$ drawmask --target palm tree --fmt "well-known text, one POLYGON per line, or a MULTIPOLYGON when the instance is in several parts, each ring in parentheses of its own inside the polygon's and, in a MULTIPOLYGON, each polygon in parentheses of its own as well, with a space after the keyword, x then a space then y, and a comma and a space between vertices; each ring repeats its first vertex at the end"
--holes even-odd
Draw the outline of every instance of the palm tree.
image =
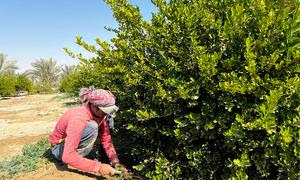
POLYGON ((16 60, 6 60, 6 55, 2 53, 0 53, 0 75, 14 74, 16 69, 18 69, 18 67, 16 65, 16 60))
POLYGON ((34 79, 34 82, 45 83, 51 84, 55 84, 58 80, 60 76, 62 66, 57 64, 57 62, 51 58, 48 60, 40 58, 42 59, 36 61, 32 63, 31 64, 33 68, 34 69, 26 71, 25 74, 28 74, 33 81, 34 79))
POLYGON ((62 76, 61 74, 62 78, 64 78, 70 74, 71 73, 75 72, 76 70, 76 66, 74 65, 64 65, 64 67, 62 69, 62 76))

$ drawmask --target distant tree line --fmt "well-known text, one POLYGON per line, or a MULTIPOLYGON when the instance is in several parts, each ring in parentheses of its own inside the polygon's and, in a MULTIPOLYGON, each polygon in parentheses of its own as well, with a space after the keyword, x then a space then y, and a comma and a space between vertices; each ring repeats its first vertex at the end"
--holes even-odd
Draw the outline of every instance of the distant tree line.
POLYGON ((18 68, 16 60, 8 60, 6 55, 4 53, 0 53, 0 96, 14 96, 24 92, 29 94, 40 93, 49 93, 53 92, 57 90, 61 81, 67 77, 68 75, 76 70, 76 65, 59 65, 56 61, 51 58, 49 59, 45 59, 41 58, 32 63, 31 62, 32 68, 22 73, 17 73, 16 71, 18 68))

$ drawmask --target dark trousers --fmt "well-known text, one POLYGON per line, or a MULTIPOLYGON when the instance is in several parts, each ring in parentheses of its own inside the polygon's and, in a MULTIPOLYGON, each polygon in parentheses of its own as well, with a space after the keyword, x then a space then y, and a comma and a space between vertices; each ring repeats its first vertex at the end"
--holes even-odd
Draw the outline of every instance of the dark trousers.
MULTIPOLYGON (((85 126, 81 135, 79 146, 78 145, 77 152, 82 156, 86 156, 92 151, 93 147, 98 135, 98 125, 95 121, 91 120, 91 122, 90 120, 86 126, 85 126)), ((62 160, 62 157, 64 149, 64 141, 56 145, 52 148, 52 153, 56 159, 61 160, 62 160)))

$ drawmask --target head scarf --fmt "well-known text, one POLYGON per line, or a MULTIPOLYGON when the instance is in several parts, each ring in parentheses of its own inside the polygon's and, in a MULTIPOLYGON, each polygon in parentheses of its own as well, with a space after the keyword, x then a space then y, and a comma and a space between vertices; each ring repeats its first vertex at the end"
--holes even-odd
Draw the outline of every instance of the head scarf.
POLYGON ((93 105, 94 105, 98 107, 104 112, 108 115, 109 124, 110 128, 113 128, 114 124, 113 120, 114 114, 114 113, 118 111, 118 108, 115 104, 115 96, 108 90, 100 89, 96 89, 92 86, 88 88, 81 88, 80 93, 79 91, 79 96, 82 103, 86 103, 89 102, 93 105))

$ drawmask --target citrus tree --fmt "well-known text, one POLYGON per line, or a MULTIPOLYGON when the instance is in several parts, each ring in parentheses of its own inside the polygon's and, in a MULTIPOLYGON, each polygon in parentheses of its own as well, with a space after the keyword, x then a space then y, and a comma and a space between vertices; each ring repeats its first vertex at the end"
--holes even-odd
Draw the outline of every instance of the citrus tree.
POLYGON ((7 56, 5 54, 1 53, 0 54, 0 96, 15 96, 18 92, 22 91, 26 91, 30 93, 32 92, 32 83, 28 78, 23 75, 17 74, 15 72, 18 68, 16 64, 18 62, 15 60, 7 60, 7 56))
POLYGON ((77 37, 77 43, 96 56, 89 58, 85 58, 66 49, 69 55, 80 60, 79 71, 73 81, 71 91, 76 92, 82 87, 91 85, 112 90, 117 98, 120 112, 117 118, 118 132, 126 133, 127 140, 132 142, 130 147, 134 168, 149 177, 156 179, 230 179, 265 178, 269 179, 284 178, 294 179, 300 176, 300 124, 299 73, 300 69, 299 30, 300 13, 298 0, 281 0, 277 1, 267 0, 213 0, 209 1, 191 0, 151 0, 159 11, 152 14, 151 22, 144 20, 137 6, 133 6, 125 0, 106 0, 119 24, 117 28, 106 28, 110 31, 115 32, 115 36, 108 42, 96 39, 97 46, 87 44, 81 37, 77 37))

